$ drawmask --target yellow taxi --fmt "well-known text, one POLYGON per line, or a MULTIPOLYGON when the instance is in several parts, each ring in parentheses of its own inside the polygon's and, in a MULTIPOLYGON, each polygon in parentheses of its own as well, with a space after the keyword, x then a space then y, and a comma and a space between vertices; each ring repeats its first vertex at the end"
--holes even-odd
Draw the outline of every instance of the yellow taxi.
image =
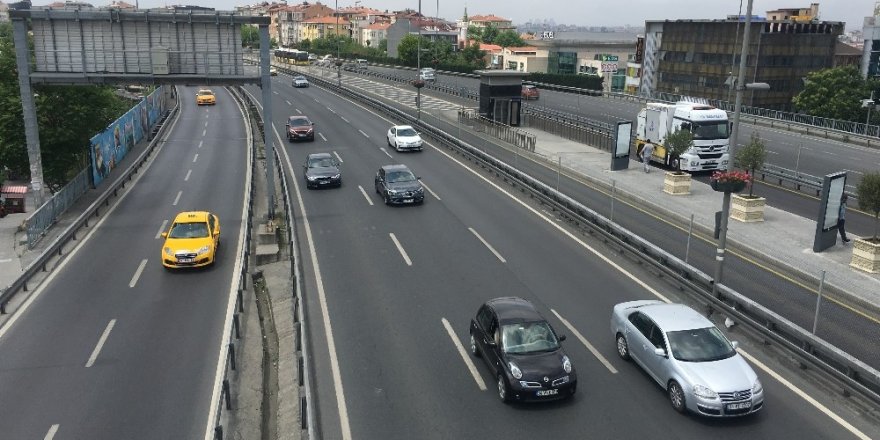
POLYGON ((216 105, 216 98, 213 91, 208 89, 202 89, 197 92, 197 105, 216 105))
POLYGON ((162 250, 162 265, 167 268, 198 267, 211 265, 215 262, 217 250, 220 243, 220 230, 219 217, 207 211, 189 211, 179 213, 175 218, 168 231, 161 234, 165 240, 162 250))

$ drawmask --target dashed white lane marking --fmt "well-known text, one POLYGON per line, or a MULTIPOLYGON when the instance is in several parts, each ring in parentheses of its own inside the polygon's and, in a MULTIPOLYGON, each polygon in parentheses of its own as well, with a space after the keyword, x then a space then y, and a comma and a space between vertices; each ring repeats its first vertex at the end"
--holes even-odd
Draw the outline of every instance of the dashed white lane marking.
POLYGON ((199 145, 198 143, 198 148, 201 148, 203 145, 203 140, 200 140, 199 145))
POLYGON ((412 262, 405 250, 400 243, 396 237, 394 233, 389 233, 389 235, 392 240, 408 266, 412 266, 412 262))
POLYGON ((187 173, 184 180, 187 181, 188 181, 191 175, 192 171, 192 169, 189 169, 187 173))
POLYGON ((441 321, 455 346, 480 390, 484 392, 487 388, 486 385, 464 347, 462 345, 454 330, 446 318, 444 316, 441 321))
POLYGON ((44 440, 53 440, 54 437, 58 430, 60 426, 59 424, 55 424, 51 426, 49 430, 44 437, 44 440))
POLYGON ((374 206, 374 204, 368 194, 362 186, 358 185, 358 187, 360 191, 363 195, 367 201, 370 206, 374 206))
POLYGON ((313 98, 316 103, 320 103, 320 102, 317 98, 313 98))
POLYGON ((328 107, 327 106, 327 110, 334 114, 336 114, 336 113, 332 108, 328 107))
POLYGON ((494 247, 490 244, 477 232, 472 228, 469 227, 468 230, 492 252, 502 263, 506 263, 506 261, 494 247))
POLYGON ((362 135, 368 138, 370 138, 370 136, 368 135, 363 131, 362 130, 358 130, 362 135))
POLYGON ((390 158, 394 159, 393 158, 393 156, 383 147, 380 147, 380 150, 390 158))
POLYGON ((203 138, 206 134, 206 129, 203 129, 202 137, 203 135, 203 138))
POLYGON ((334 156, 335 156, 340 163, 344 163, 344 162, 341 158, 339 154, 335 151, 333 151, 334 156))
POLYGON ((86 368, 90 368, 96 360, 111 331, 115 325, 117 319, 111 319, 101 336, 97 344, 87 362, 85 366, 86 368))
POLYGON ((441 198, 429 187, 423 182, 421 182, 423 187, 437 200, 441 200, 441 198))
POLYGON ((289 100, 285 100, 285 102, 288 104, 286 105, 292 106, 292 104, 289 100))
POLYGON ((277 95, 280 93, 277 91, 273 91, 273 94, 277 95))
POLYGON ((830 151, 822 151, 825 153, 829 155, 833 155, 835 156, 838 154, 830 151))
POLYGON ((322 140, 326 142, 327 140, 327 138, 321 133, 319 133, 319 135, 322 139, 322 140))
POLYGON ((147 263, 147 259, 143 259, 139 265, 131 280, 128 287, 132 288, 136 285, 147 263))
POLYGON ((162 232, 164 232, 168 222, 167 218, 166 220, 163 220, 163 222, 158 231, 155 237, 155 239, 159 239, 161 236, 162 232))
POLYGON ((302 111, 301 110, 297 108, 296 110, 298 114, 302 114, 302 111))
POLYGON ((6 259, 0 259, 0 263, 8 263, 13 261, 12 259, 8 258, 6 259))
POLYGON ((346 123, 350 123, 350 121, 349 120, 342 116, 339 117, 346 123))
POLYGON ((770 154, 777 155, 781 153, 778 152, 767 150, 767 153, 770 154))
POLYGON ((783 377, 749 354, 741 349, 737 349, 741 355, 748 359, 753 364, 757 366, 780 383, 836 422, 860 439, 865 440, 870 440, 870 437, 866 435, 842 418, 783 377))
POLYGON ((618 371, 614 367, 581 333, 564 318, 559 315, 553 308, 551 312, 562 322, 583 345, 585 345, 592 354, 613 374, 617 374, 618 371))
POLYGON ((205 123, 205 127, 206 129, 208 125, 208 121, 206 121, 205 123))
POLYGON ((179 191, 172 205, 175 206, 177 206, 180 199, 182 195, 182 191, 179 191))
POLYGON ((195 154, 192 162, 195 163, 197 160, 199 155, 197 154, 195 154))

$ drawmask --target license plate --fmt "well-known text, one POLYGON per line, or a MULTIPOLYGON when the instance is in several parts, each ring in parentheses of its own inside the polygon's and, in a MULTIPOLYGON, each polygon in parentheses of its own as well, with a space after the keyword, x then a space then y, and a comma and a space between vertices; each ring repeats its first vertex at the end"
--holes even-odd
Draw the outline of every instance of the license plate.
POLYGON ((410 198, 408 199, 404 199, 403 202, 406 203, 412 203, 413 201, 414 200, 410 198))
POLYGON ((321 185, 327 184, 330 182, 326 180, 322 180, 318 182, 321 185))
POLYGON ((750 408, 752 404, 751 401, 749 401, 744 402, 727 404, 726 407, 727 410, 734 410, 745 409, 750 408))
POLYGON ((536 392, 536 396, 540 397, 544 396, 548 396, 557 395, 558 393, 558 389, 552 389, 548 390, 540 390, 536 392))
POLYGON ((190 263, 194 262, 194 258, 178 258, 178 262, 181 263, 190 263))

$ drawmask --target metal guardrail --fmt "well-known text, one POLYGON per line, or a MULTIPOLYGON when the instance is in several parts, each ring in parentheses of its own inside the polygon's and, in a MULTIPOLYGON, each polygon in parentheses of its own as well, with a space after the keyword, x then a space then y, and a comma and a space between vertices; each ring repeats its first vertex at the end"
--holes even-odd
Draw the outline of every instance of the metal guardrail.
POLYGON ((28 248, 33 249, 37 242, 42 239, 46 232, 71 205, 90 189, 90 183, 89 174, 91 171, 90 167, 86 167, 73 179, 30 215, 25 221, 28 248))
MULTIPOLYGON (((224 322, 230 322, 229 327, 224 328, 225 340, 222 356, 224 368, 223 374, 217 378, 214 389, 219 389, 220 393, 207 425, 213 432, 206 432, 206 439, 222 440, 224 431, 221 419, 223 409, 232 410, 232 405, 228 375, 230 370, 236 370, 236 347, 235 340, 240 340, 240 314, 244 312, 243 293, 246 289, 253 227, 254 211, 253 203, 255 188, 254 182, 257 171, 256 167, 254 137, 249 135, 250 142, 248 156, 248 166, 250 170, 251 177, 247 184, 246 198, 244 202, 247 207, 247 217, 245 223, 246 232, 245 243, 240 252, 236 257, 241 264, 237 282, 238 284, 234 307, 228 311, 232 316, 227 316, 224 322)), ((246 121, 249 133, 252 133, 249 111, 247 106, 234 88, 228 87, 230 93, 247 115, 246 121)))
MULTIPOLYGON (((769 164, 765 164, 762 169, 756 171, 756 178, 759 174, 762 181, 775 180, 779 186, 783 186, 787 183, 792 185, 795 190, 800 191, 808 190, 813 193, 818 197, 821 193, 824 183, 824 178, 820 176, 815 176, 797 171, 769 164)), ((853 191, 846 191, 847 195, 854 200, 858 198, 857 193, 853 191)))
MULTIPOLYGON (((42 254, 23 270, 22 274, 0 293, 0 314, 6 314, 6 306, 10 299, 20 291, 28 291, 28 283, 39 273, 47 271, 48 265, 54 257, 63 255, 63 247, 71 241, 77 239, 77 234, 81 228, 88 227, 92 217, 100 217, 102 208, 109 206, 111 198, 117 196, 119 190, 125 186, 147 161, 159 142, 157 137, 151 141, 141 154, 116 180, 112 185, 108 186, 106 191, 95 200, 71 225, 44 250, 42 254)), ((168 114, 170 115, 179 113, 179 100, 177 104, 168 114)))
POLYGON ((605 151, 611 151, 613 141, 613 137, 610 131, 585 127, 581 125, 573 124, 545 114, 524 109, 522 116, 523 126, 532 127, 564 138, 596 147, 605 151))
POLYGON ((476 131, 480 132, 484 132, 496 138, 509 143, 517 147, 525 149, 533 152, 536 144, 536 136, 513 127, 494 121, 483 116, 478 113, 473 109, 458 109, 458 120, 467 125, 473 126, 476 131))
POLYGON ((318 78, 312 78, 316 84, 367 104, 391 116, 405 121, 487 168, 506 181, 521 185, 535 197, 574 220, 581 226, 602 237, 606 243, 634 256, 661 272, 664 278, 675 280, 681 287, 694 294, 698 300, 744 323, 769 341, 776 341, 797 358, 838 381, 845 387, 855 391, 876 403, 880 403, 880 372, 777 314, 722 284, 718 285, 718 296, 712 294, 713 279, 701 271, 549 186, 483 151, 400 110, 389 106, 378 100, 318 78))

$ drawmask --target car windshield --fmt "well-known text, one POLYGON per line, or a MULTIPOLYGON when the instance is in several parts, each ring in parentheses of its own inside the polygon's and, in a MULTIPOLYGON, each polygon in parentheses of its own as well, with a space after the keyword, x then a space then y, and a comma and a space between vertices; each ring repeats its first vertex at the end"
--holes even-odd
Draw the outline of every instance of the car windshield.
POLYGON ((387 182, 392 183, 396 183, 414 181, 417 179, 410 171, 394 171, 386 173, 386 178, 387 182))
POLYGON ((297 127, 301 127, 310 125, 310 123, 307 119, 301 118, 298 118, 294 119, 290 119, 289 121, 289 125, 297 127))
POLYGON ((200 90, 198 93, 198 95, 203 96, 213 95, 213 92, 209 90, 200 90))
POLYGON ((328 157, 323 157, 319 158, 315 158, 309 159, 308 166, 311 168, 326 167, 330 167, 334 166, 333 160, 328 157))
POLYGON ((299 76, 294 79, 297 81, 305 81, 306 79, 305 77, 299 76))
POLYGON ((199 222, 197 223, 176 223, 172 228, 168 236, 170 238, 203 238, 209 236, 207 224, 203 222, 199 222))
POLYGON ((410 128, 404 128, 398 130, 397 135, 403 137, 410 137, 415 136, 418 134, 417 133, 414 129, 410 128))
POLYGON ((524 354, 539 352, 553 351, 559 348, 559 343, 555 335, 552 331, 547 322, 542 321, 538 322, 520 323, 507 325, 502 326, 502 349, 505 353, 524 354))
POLYGON ((724 335, 716 327, 705 328, 679 331, 667 332, 671 353, 675 359, 686 362, 710 362, 725 359, 734 356, 736 351, 724 335))
POLYGON ((694 123, 693 134, 694 139, 706 140, 723 139, 729 139, 729 133, 727 121, 714 121, 712 122, 703 122, 695 124, 694 123))

